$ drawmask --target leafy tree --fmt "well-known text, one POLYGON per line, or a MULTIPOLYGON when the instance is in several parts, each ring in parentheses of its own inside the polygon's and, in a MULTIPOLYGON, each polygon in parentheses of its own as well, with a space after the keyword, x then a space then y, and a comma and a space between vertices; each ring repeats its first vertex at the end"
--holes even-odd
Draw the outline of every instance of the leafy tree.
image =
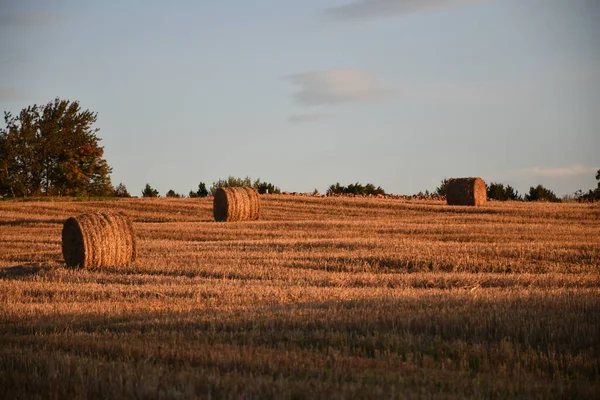
POLYGON ((556 196, 554 192, 546 188, 541 185, 537 185, 536 187, 530 187, 529 193, 525 195, 525 201, 541 201, 560 202, 561 200, 556 196))
POLYGON ((4 115, 6 128, 0 130, 0 189, 16 197, 38 195, 111 195, 113 191, 109 176, 111 169, 103 158, 103 147, 99 146, 100 138, 96 137, 99 129, 91 127, 97 121, 97 113, 81 109, 79 103, 56 99, 44 105, 35 105, 24 108, 16 117, 6 111, 4 115))
POLYGON ((358 182, 347 186, 341 186, 338 181, 335 185, 330 185, 327 191, 327 195, 338 194, 370 195, 385 194, 385 192, 380 186, 376 187, 371 183, 367 183, 365 186, 358 182))
POLYGON ((217 189, 221 187, 248 187, 253 186, 252 181, 250 177, 240 178, 230 176, 226 179, 220 179, 213 183, 209 191, 210 195, 214 195, 217 189))
POLYGON ((597 172, 595 177, 598 181, 596 189, 591 189, 586 193, 580 190, 575 192, 574 196, 576 200, 580 201, 584 201, 591 202, 600 201, 600 168, 597 172))
POLYGON ((259 178, 253 183, 253 187, 257 189, 258 193, 263 194, 269 193, 270 194, 280 194, 281 192, 280 188, 271 183, 263 182, 261 182, 259 178))
POLYGON ((254 187, 258 192, 262 194, 267 193, 281 193, 280 189, 276 186, 271 183, 261 182, 259 178, 254 181, 254 183, 250 177, 240 178, 230 176, 226 179, 220 179, 213 183, 209 191, 210 195, 214 195, 216 191, 219 187, 254 187))
POLYGON ((487 198, 492 199, 503 201, 510 200, 522 200, 521 197, 517 191, 509 185, 505 186, 501 183, 496 183, 492 182, 487 188, 487 198))
POLYGON ((118 183, 120 184, 116 186, 114 190, 114 195, 115 197, 130 198, 131 196, 126 187, 123 183, 118 183))
POLYGON ((177 198, 181 198, 182 196, 174 191, 175 190, 171 189, 166 193, 166 197, 177 198))
POLYGON ((151 198, 159 197, 159 192, 155 189, 150 186, 151 185, 147 183, 143 191, 142 192, 142 197, 153 197, 151 198))
POLYGON ((344 193, 345 187, 340 185, 340 184, 338 181, 336 184, 332 185, 330 185, 326 193, 327 195, 342 194, 344 193))
POLYGON ((200 182, 199 185, 198 192, 197 190, 198 197, 202 197, 200 198, 206 197, 210 194, 209 193, 204 182, 200 182))
POLYGON ((447 188, 449 180, 445 178, 441 181, 441 182, 439 187, 436 188, 435 193, 436 194, 441 196, 445 196, 447 193, 447 188))
POLYGON ((204 182, 200 182, 198 186, 198 190, 197 191, 193 191, 193 190, 189 192, 189 197, 192 198, 200 197, 201 198, 206 197, 210 194, 209 193, 204 182))

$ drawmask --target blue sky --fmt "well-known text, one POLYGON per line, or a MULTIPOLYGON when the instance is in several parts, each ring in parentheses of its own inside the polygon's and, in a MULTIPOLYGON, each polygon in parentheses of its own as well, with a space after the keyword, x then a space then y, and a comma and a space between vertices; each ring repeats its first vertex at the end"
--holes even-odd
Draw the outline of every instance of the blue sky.
POLYGON ((30 104, 47 102, 56 97, 80 101, 82 108, 99 112, 97 125, 114 183, 124 182, 131 193, 138 196, 147 182, 164 194, 169 188, 186 194, 201 181, 209 183, 229 175, 259 177, 289 191, 324 191, 332 183, 372 182, 391 192, 409 194, 434 189, 444 177, 476 176, 512 185, 522 192, 539 182, 561 195, 596 186, 595 173, 600 164, 600 2, 593 0, 426 0, 168 1, 9 1, 0 3, 0 111, 16 112, 30 104))

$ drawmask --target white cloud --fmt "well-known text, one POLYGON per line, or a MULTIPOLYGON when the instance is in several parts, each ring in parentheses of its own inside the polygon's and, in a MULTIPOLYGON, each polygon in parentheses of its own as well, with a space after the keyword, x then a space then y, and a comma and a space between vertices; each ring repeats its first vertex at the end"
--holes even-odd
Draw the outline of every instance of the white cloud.
POLYGON ((313 113, 307 113, 305 114, 295 114, 291 115, 288 117, 288 121, 292 123, 300 123, 311 122, 323 119, 329 118, 331 115, 327 114, 313 113))
POLYGON ((598 167, 593 167, 585 166, 581 164, 575 164, 570 166, 560 168, 550 168, 536 167, 520 170, 521 174, 542 177, 546 177, 559 178, 576 176, 588 174, 592 174, 598 170, 598 167))
POLYGON ((393 16, 403 14, 431 10, 480 0, 355 0, 347 4, 326 9, 325 14, 332 18, 340 20, 369 19, 393 16))
POLYGON ((301 105, 316 105, 329 104, 352 101, 364 101, 379 98, 388 91, 378 85, 374 78, 368 73, 362 70, 348 69, 328 69, 330 70, 315 71, 292 75, 284 78, 292 83, 300 87, 299 91, 293 95, 294 100, 301 105))

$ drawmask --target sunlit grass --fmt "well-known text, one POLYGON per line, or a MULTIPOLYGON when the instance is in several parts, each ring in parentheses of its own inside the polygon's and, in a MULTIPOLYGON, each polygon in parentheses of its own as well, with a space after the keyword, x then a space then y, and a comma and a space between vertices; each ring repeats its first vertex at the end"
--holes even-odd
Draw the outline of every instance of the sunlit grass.
POLYGON ((600 389, 600 209, 594 204, 490 203, 482 208, 452 207, 433 201, 263 196, 261 221, 229 224, 212 222, 212 205, 209 199, 134 199, 117 201, 0 203, 0 397, 183 398, 196 397, 447 398, 595 398, 600 389), (62 222, 69 216, 96 209, 120 209, 132 215, 139 238, 139 260, 121 269, 71 270, 63 267, 60 245, 62 222))

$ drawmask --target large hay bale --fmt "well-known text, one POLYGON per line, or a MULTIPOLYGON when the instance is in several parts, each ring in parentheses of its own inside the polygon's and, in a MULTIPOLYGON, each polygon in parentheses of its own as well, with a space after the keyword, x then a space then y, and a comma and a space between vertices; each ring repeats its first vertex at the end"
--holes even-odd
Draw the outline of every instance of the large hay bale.
POLYGON ((89 268, 107 266, 124 266, 135 260, 137 254, 135 234, 131 220, 124 213, 108 212, 94 212, 69 218, 65 221, 62 232, 62 250, 64 259, 68 267, 89 268))
POLYGON ((260 201, 258 192, 253 187, 221 187, 215 192, 213 204, 213 212, 215 221, 220 222, 250 221, 259 219, 260 209, 260 201))
POLYGON ((467 178, 454 178, 449 180, 447 184, 447 190, 446 197, 448 205, 461 205, 476 206, 484 204, 487 200, 487 189, 484 181, 478 177, 471 177, 467 178))

